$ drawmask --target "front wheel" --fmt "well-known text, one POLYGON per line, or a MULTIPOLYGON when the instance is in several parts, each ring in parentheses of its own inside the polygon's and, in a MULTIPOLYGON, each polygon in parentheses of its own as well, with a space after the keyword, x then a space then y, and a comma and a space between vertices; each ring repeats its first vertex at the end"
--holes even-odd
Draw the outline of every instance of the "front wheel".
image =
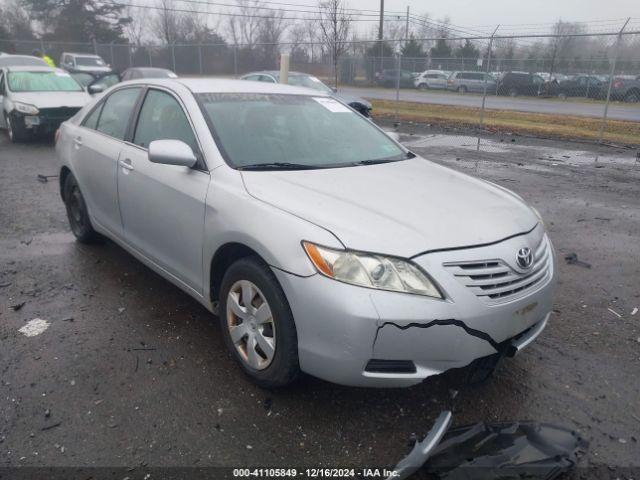
POLYGON ((10 116, 5 114, 5 124, 7 129, 7 133, 9 138, 12 143, 21 143, 27 139, 26 131, 25 133, 24 128, 17 125, 13 123, 10 116))
POLYGON ((248 257, 239 260, 230 266, 223 277, 220 293, 220 322, 226 346, 245 373, 255 383, 264 388, 276 388, 291 384, 298 376, 300 372, 298 358, 297 333, 294 320, 284 293, 273 273, 266 264, 256 257, 248 257))
POLYGON ((457 89, 458 93, 462 94, 466 94, 467 92, 467 88, 463 86, 461 86, 457 89))
POLYGON ((423 90, 428 90, 429 88, 428 84, 424 83, 420 83, 418 86, 418 89, 423 90))

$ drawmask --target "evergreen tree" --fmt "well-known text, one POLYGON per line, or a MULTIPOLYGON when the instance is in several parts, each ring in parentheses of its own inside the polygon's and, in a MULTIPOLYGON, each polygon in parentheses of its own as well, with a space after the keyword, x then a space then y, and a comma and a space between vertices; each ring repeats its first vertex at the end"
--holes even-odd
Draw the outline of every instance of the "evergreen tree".
POLYGON ((403 57, 412 58, 418 58, 426 56, 425 52, 424 52, 420 43, 415 38, 413 34, 411 34, 409 41, 405 43, 401 50, 403 57))
POLYGON ((79 42, 88 42, 92 40, 102 43, 125 41, 122 28, 132 20, 123 15, 123 6, 113 2, 98 0, 23 0, 24 6, 30 11, 31 17, 43 25, 46 32, 45 37, 58 41, 79 42))

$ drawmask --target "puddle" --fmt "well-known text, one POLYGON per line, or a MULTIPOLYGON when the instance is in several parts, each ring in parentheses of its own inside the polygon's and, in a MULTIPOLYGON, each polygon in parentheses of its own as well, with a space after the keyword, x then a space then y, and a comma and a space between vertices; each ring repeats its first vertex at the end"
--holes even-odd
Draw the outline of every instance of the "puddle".
POLYGON ((431 135, 414 135, 407 137, 408 141, 403 142, 408 148, 418 148, 441 147, 450 148, 454 151, 462 150, 475 152, 479 151, 497 154, 507 154, 526 155, 530 158, 549 163, 553 166, 565 165, 576 166, 593 165, 597 163, 604 165, 631 166, 637 165, 640 169, 640 157, 638 152, 631 150, 626 154, 600 154, 591 151, 566 149, 555 147, 524 145, 516 143, 498 141, 474 137, 437 134, 431 135))

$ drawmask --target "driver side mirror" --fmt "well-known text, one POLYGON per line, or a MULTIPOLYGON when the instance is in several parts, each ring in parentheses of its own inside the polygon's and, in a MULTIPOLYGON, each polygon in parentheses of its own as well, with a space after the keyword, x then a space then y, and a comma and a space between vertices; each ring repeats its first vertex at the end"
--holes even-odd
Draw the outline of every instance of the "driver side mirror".
POLYGON ((191 168, 195 166, 197 162, 196 156, 190 146, 179 140, 157 140, 150 142, 148 150, 148 159, 153 163, 181 166, 191 168))
POLYGON ((93 95, 104 92, 106 90, 106 86, 103 84, 93 84, 88 86, 88 93, 92 95, 93 95))

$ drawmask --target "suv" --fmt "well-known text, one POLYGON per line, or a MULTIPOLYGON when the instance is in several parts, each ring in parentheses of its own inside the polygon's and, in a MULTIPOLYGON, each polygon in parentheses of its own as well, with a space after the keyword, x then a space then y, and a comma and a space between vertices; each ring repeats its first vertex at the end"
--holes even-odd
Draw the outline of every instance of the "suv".
POLYGON ((495 77, 489 74, 483 72, 465 71, 459 71, 452 73, 447 82, 447 89, 463 94, 469 92, 484 92, 485 86, 488 93, 495 93, 497 84, 495 77))
POLYGON ((60 63, 60 67, 71 73, 80 73, 101 74, 113 72, 111 68, 99 55, 81 53, 72 53, 64 52, 61 56, 60 63))
POLYGON ((520 72, 508 72, 498 81, 497 90, 497 95, 507 95, 514 97, 519 95, 538 96, 544 93, 545 80, 540 75, 520 72))
MULTIPOLYGON (((397 83, 398 71, 397 69, 387 69, 379 73, 376 79, 377 83, 382 86, 391 88, 395 88, 397 83)), ((413 72, 405 70, 400 70, 400 87, 405 87, 414 88, 414 80, 415 76, 413 72)))
POLYGON ((447 80, 449 76, 446 72, 439 70, 428 70, 418 75, 414 81, 414 86, 417 88, 422 90, 427 89, 447 89, 447 80))

